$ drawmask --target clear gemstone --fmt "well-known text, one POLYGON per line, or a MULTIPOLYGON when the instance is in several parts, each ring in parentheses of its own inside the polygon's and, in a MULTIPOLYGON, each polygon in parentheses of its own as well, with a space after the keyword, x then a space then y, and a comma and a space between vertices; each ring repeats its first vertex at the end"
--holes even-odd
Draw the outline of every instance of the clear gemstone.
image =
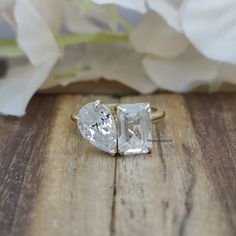
POLYGON ((118 125, 119 129, 118 134, 118 147, 119 153, 126 155, 131 154, 148 153, 152 147, 152 133, 151 114, 151 110, 149 104, 143 103, 139 103, 135 104, 123 104, 118 106, 117 109, 118 125))
POLYGON ((95 146, 101 150, 113 154, 117 152, 117 137, 115 121, 109 108, 100 102, 92 102, 94 103, 89 103, 82 107, 79 112, 78 117, 78 126, 84 138, 86 139, 95 146))

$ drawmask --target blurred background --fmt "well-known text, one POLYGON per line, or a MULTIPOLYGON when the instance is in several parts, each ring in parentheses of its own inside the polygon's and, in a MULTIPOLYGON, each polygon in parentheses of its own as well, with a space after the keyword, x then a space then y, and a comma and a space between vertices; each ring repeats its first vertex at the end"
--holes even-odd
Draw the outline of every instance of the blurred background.
POLYGON ((217 4, 211 1, 198 3, 190 0, 176 0, 172 1, 156 0, 123 1, 115 0, 50 0, 46 1, 34 0, 0 0, 1 17, 0 24, 0 47, 1 69, 0 94, 0 113, 20 116, 25 113, 25 108, 35 92, 46 93, 103 93, 120 95, 125 94, 148 94, 160 91, 184 92, 197 91, 209 92, 230 91, 235 91, 236 55, 235 41, 236 37, 236 28, 235 24, 236 12, 231 9, 236 9, 234 1, 221 1, 217 4))

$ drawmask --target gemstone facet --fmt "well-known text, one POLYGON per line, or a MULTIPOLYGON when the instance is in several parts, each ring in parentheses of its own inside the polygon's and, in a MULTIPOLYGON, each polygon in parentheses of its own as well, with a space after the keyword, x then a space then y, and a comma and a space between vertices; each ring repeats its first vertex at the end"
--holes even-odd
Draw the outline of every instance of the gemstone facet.
POLYGON ((152 146, 152 134, 151 113, 151 109, 149 104, 145 103, 139 103, 135 104, 122 104, 117 106, 118 130, 118 150, 120 154, 125 155, 134 154, 147 153, 151 150, 152 146))
POLYGON ((106 152, 113 154, 117 153, 117 135, 115 121, 113 116, 109 108, 99 101, 89 103, 81 108, 78 114, 78 126, 84 138, 99 149, 106 152))

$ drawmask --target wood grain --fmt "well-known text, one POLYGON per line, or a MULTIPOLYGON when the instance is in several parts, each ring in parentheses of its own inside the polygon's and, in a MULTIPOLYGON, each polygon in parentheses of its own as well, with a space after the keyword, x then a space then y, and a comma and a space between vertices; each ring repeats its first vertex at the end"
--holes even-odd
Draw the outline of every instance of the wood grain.
POLYGON ((236 119, 236 100, 235 94, 230 94, 226 96, 223 94, 210 96, 203 95, 199 97, 192 95, 186 99, 190 112, 193 125, 195 130, 197 130, 196 135, 203 154, 203 159, 202 163, 207 175, 215 189, 216 193, 224 212, 230 212, 226 216, 233 235, 236 235, 236 181, 236 127, 235 123, 236 119))
POLYGON ((33 207, 37 204, 36 199, 43 174, 43 170, 47 147, 47 143, 50 135, 51 125, 50 125, 53 118, 53 112, 55 101, 55 97, 47 96, 43 99, 38 97, 33 100, 28 111, 28 115, 21 119, 6 117, 1 117, 0 124, 0 135, 1 139, 0 146, 0 235, 24 235, 26 229, 26 225, 29 225, 29 216, 32 211, 33 207))
POLYGON ((75 124, 70 121, 70 114, 76 104, 82 105, 99 97, 91 96, 66 95, 54 96, 35 96, 29 107, 27 116, 20 119, 0 116, 0 235, 52 236, 65 235, 159 235, 163 236, 182 235, 196 235, 207 236, 236 235, 236 127, 235 123, 236 115, 236 93, 210 95, 200 94, 179 95, 175 94, 161 94, 146 96, 117 97, 105 96, 98 96, 105 102, 130 102, 147 101, 166 110, 166 118, 164 122, 153 126, 154 142, 153 154, 122 157, 112 157, 99 151, 88 144, 79 134, 75 124))

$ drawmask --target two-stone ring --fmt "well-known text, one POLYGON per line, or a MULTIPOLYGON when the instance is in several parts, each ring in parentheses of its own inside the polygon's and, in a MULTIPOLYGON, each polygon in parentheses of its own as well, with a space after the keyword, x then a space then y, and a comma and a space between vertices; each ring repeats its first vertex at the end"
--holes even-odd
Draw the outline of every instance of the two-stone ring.
POLYGON ((154 107, 151 107, 149 103, 121 104, 104 104, 99 100, 86 104, 80 110, 76 110, 72 113, 71 117, 73 121, 77 122, 80 131, 83 137, 100 150, 107 152, 113 155, 117 154, 124 155, 147 153, 151 152, 152 148, 152 122, 157 122, 161 120, 165 117, 165 112, 154 107))

